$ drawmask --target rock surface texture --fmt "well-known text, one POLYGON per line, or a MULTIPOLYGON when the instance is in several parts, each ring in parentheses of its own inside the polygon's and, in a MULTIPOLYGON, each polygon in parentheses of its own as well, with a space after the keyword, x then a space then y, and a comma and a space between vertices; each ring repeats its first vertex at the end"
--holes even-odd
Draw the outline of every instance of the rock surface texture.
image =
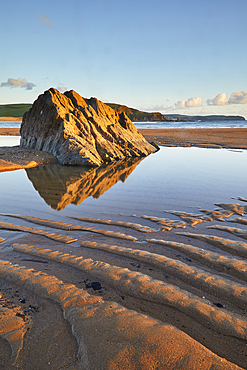
POLYGON ((51 153, 58 159, 59 163, 69 165, 88 165, 97 166, 127 157, 133 157, 146 156, 156 151, 155 147, 147 142, 144 138, 137 130, 125 113, 118 114, 114 110, 95 98, 85 99, 73 90, 68 91, 63 94, 53 88, 51 88, 38 97, 29 111, 24 114, 20 130, 21 136, 20 146, 24 148, 29 148, 36 149, 51 153))

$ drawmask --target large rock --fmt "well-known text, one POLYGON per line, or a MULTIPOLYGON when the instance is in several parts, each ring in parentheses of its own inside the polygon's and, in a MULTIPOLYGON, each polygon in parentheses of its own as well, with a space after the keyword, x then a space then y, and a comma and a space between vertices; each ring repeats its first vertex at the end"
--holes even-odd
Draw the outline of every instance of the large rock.
POLYGON ((29 111, 24 114, 20 130, 21 136, 20 146, 26 148, 31 148, 45 151, 54 155, 61 164, 72 165, 91 165, 98 166, 104 163, 110 162, 128 157, 146 156, 157 150, 153 145, 149 144, 137 130, 125 113, 118 114, 111 108, 95 98, 85 99, 73 90, 68 91, 63 94, 53 88, 51 88, 38 97, 29 111))

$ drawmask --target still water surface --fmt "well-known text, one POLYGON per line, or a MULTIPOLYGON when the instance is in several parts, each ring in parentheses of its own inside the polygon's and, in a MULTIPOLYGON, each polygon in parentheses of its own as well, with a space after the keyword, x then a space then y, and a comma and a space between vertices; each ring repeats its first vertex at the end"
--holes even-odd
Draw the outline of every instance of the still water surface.
MULTIPOLYGON (((0 173, 0 196, 1 212, 25 214, 37 217, 69 221, 65 216, 112 218, 117 217, 120 212, 124 214, 151 215, 159 217, 166 217, 162 210, 178 210, 196 212, 191 207, 199 207, 211 210, 215 208, 214 204, 221 202, 236 203, 237 201, 230 198, 240 196, 247 198, 247 151, 220 149, 161 147, 160 151, 147 157, 142 160, 123 162, 98 169, 52 165, 24 170, 13 171, 0 173)), ((17 145, 19 138, 10 136, 7 145, 17 145)), ((0 147, 6 142, 4 137, 0 137, 0 147)))

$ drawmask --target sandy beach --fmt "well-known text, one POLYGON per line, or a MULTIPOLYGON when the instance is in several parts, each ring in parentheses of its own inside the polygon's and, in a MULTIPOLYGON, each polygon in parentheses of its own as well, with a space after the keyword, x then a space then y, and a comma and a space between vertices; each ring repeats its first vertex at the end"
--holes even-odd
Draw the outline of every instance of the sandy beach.
MULTIPOLYGON (((247 298, 247 266, 245 260, 247 253, 246 232, 235 231, 245 222, 247 200, 242 198, 232 204, 220 203, 217 211, 202 210, 187 212, 166 210, 162 219, 152 215, 126 216, 119 214, 102 214, 100 218, 86 218, 82 213, 80 217, 70 218, 57 213, 57 220, 52 213, 45 218, 34 217, 24 209, 22 214, 0 214, 0 279, 1 283, 0 306, 0 367, 4 370, 18 369, 29 370, 37 369, 92 370, 180 370, 201 369, 234 370, 247 368, 247 320, 246 316, 247 298), (232 215, 238 218, 235 224, 227 221, 232 215)), ((102 194, 117 181, 126 177, 135 167, 134 163, 130 170, 110 168, 107 174, 92 171, 71 179, 64 172, 58 180, 60 187, 49 181, 51 169, 46 173, 39 172, 35 178, 35 172, 43 167, 31 170, 35 189, 49 200, 51 196, 60 209, 64 209, 70 197, 79 202, 79 195, 83 198, 102 194)), ((140 130, 147 140, 163 145, 218 147, 243 149, 245 129, 208 131, 205 139, 201 130, 170 130, 140 130), (220 144, 215 138, 220 135, 220 144)), ((0 165, 3 171, 55 163, 56 159, 51 154, 17 147, 0 147, 0 165)), ((19 135, 19 129, 0 129, 1 135, 19 135)))
POLYGON ((5 135, 16 136, 20 136, 20 129, 18 128, 0 128, 0 135, 5 135))
MULTIPOLYGON (((199 147, 222 148, 230 148, 247 149, 247 128, 205 128, 194 129, 196 128, 188 129, 174 129, 139 129, 139 131, 149 142, 154 141, 159 145, 170 146, 195 146, 199 147)), ((12 135, 16 136, 20 135, 19 128, 0 128, 0 135, 12 135)))
POLYGON ((57 159, 51 154, 46 152, 42 152, 34 149, 25 149, 18 146, 11 147, 0 147, 0 172, 7 171, 16 170, 26 168, 30 168, 42 165, 57 163, 57 159))
MULTIPOLYGON (((111 219, 67 218, 68 223, 18 214, 1 214, 0 280, 1 284, 0 311, 0 362, 3 369, 21 369, 25 370, 40 369, 135 370, 168 369, 244 369, 246 364, 247 321, 245 315, 247 298, 246 277, 246 264, 243 257, 247 255, 247 245, 244 240, 236 242, 233 235, 228 239, 214 238, 211 231, 194 225, 207 221, 199 215, 181 214, 181 221, 167 221, 167 213, 164 219, 142 217, 137 219, 111 216, 111 219), (180 231, 184 236, 177 235, 173 231, 180 231), (182 224, 187 224, 183 232, 182 224)), ((231 215, 247 212, 242 206, 221 204, 221 211, 209 214, 207 226, 231 215)))
MULTIPOLYGON (((191 146, 209 148, 247 149, 247 128, 227 128, 215 129, 208 128, 206 129, 142 129, 138 131, 150 142, 154 142, 162 146, 177 146, 186 147, 191 146)), ((0 171, 13 170, 23 168, 33 167, 50 163, 56 163, 56 159, 48 153, 42 152, 42 157, 39 152, 34 150, 27 150, 16 147, 6 149, 0 148, 0 171)), ((19 128, 0 128, 0 135, 19 136, 20 132, 19 128)))
POLYGON ((140 133, 149 141, 155 141, 158 145, 171 146, 194 146, 198 147, 219 148, 247 149, 247 128, 203 128, 197 129, 191 128, 193 129, 139 129, 140 133))
POLYGON ((0 121, 22 121, 22 117, 6 117, 2 116, 1 118, 0 116, 0 121))

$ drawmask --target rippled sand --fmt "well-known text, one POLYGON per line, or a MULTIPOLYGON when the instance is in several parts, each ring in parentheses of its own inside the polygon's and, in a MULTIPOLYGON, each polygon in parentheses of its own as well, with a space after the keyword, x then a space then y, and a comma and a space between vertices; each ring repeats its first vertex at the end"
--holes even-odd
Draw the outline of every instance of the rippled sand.
POLYGON ((198 209, 198 213, 190 213, 181 211, 165 210, 164 218, 159 218, 154 215, 116 215, 112 218, 101 218, 69 217, 67 223, 56 220, 36 218, 30 215, 0 214, 0 224, 1 248, 0 277, 1 281, 0 318, 0 360, 3 369, 19 368, 26 369, 40 368, 45 369, 227 369, 246 368, 247 350, 247 286, 247 247, 245 229, 238 227, 246 222, 247 207, 245 198, 238 197, 241 203, 219 203, 211 210, 198 209))

